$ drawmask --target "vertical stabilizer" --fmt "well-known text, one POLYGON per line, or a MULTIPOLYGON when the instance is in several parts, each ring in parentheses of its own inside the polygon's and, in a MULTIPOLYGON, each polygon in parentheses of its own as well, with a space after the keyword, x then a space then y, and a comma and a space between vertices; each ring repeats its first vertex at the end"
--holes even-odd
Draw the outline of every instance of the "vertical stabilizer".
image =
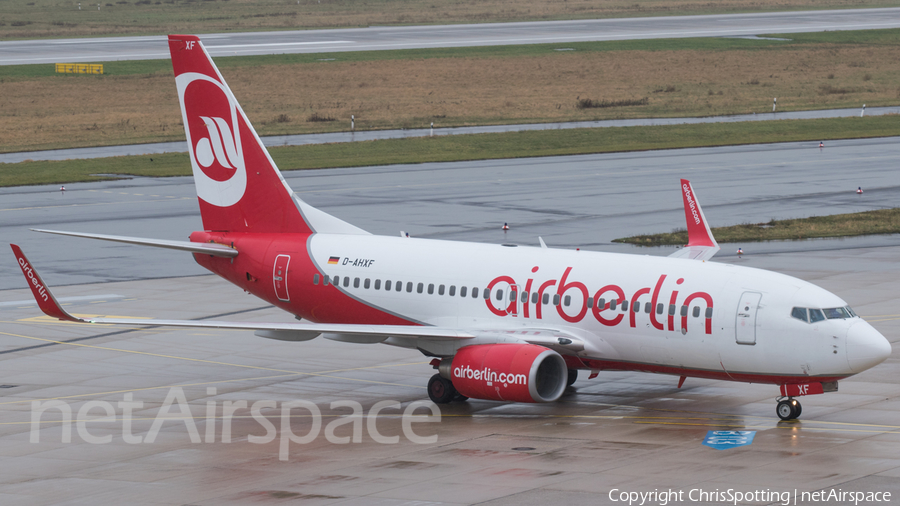
POLYGON ((170 35, 168 40, 204 229, 211 231, 278 233, 367 233, 362 230, 314 208, 298 200, 284 179, 198 37, 187 35, 170 35))

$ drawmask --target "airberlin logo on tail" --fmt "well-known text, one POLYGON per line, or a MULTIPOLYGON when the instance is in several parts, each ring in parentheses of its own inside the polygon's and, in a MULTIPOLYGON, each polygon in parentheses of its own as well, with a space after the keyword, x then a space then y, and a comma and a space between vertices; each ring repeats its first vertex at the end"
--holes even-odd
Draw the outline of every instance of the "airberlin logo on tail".
POLYGON ((49 301, 49 297, 45 288, 39 279, 25 259, 21 257, 17 259, 20 266, 27 279, 31 282, 33 291, 45 301, 49 301))
POLYGON ((208 130, 208 137, 202 137, 196 144, 194 150, 197 162, 204 168, 209 168, 215 161, 224 168, 235 169, 238 164, 238 154, 232 133, 226 121, 222 118, 212 118, 200 115, 208 130))
POLYGON ((176 84, 180 98, 195 182, 199 199, 218 207, 229 207, 241 201, 246 189, 247 177, 241 139, 241 124, 244 119, 227 87, 215 77, 195 72, 186 72, 176 76, 176 84))

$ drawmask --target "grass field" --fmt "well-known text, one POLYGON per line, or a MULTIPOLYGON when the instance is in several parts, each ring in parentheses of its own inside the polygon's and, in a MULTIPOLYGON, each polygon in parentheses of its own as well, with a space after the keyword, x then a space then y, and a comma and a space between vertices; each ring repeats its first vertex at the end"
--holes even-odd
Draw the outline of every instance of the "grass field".
MULTIPOLYGON (((349 130, 349 116, 355 115, 357 129, 423 128, 434 122, 437 127, 468 125, 678 116, 700 116, 771 111, 772 97, 778 97, 779 111, 900 104, 900 58, 896 58, 900 30, 790 34, 791 41, 728 39, 689 39, 353 53, 328 56, 336 61, 319 62, 320 55, 217 58, 218 65, 261 135, 349 130), (582 107, 587 104, 611 107, 582 107)), ((183 129, 169 61, 107 63, 108 76, 54 75, 52 65, 0 67, 0 152, 182 140, 183 129)))
MULTIPOLYGON (((879 234, 891 234, 900 233, 900 208, 894 208, 854 213, 812 217, 803 219, 773 220, 767 223, 738 225, 710 229, 718 243, 756 242, 774 240, 798 240, 815 238, 846 237, 879 234)), ((689 240, 686 230, 676 232, 637 236, 613 240, 613 242, 628 243, 646 246, 683 245, 689 240)))
POLYGON ((728 0, 565 0, 561 1, 545 0, 305 0, 124 0, 89 2, 50 0, 2 0, 3 15, 0 19, 0 39, 158 34, 352 27, 380 25, 475 23, 566 19, 676 15, 896 6, 896 2, 881 0, 756 0, 751 2, 728 0))
MULTIPOLYGON (((593 153, 810 140, 810 149, 817 149, 818 140, 893 136, 900 135, 900 121, 894 116, 874 117, 665 126, 535 131, 495 134, 463 135, 271 148, 270 153, 280 168, 286 170, 489 159, 593 153)), ((30 161, 13 164, 0 164, 0 186, 13 186, 102 180, 110 178, 93 174, 116 174, 158 177, 190 175, 189 156, 185 153, 63 161, 30 161)))

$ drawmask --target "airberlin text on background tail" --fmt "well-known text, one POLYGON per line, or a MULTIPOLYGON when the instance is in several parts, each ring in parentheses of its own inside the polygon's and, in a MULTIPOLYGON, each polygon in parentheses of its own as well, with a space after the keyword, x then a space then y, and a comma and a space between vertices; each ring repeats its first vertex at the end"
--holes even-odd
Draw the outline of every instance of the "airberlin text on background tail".
POLYGON ((350 343, 380 343, 415 349, 430 357, 437 372, 428 380, 428 395, 439 404, 467 398, 529 402, 556 401, 576 379, 578 370, 591 370, 591 379, 603 370, 633 370, 676 375, 681 386, 686 376, 774 384, 782 389, 776 413, 785 420, 801 415, 797 397, 837 390, 837 381, 881 363, 890 353, 890 343, 835 295, 799 279, 767 271, 709 262, 718 249, 691 183, 682 179, 680 186, 690 242, 668 258, 546 248, 469 243, 373 235, 304 203, 286 183, 197 36, 171 35, 169 42, 204 230, 192 233, 189 242, 44 230, 39 231, 189 251, 201 265, 239 287, 307 321, 287 324, 275 323, 77 318, 61 308, 22 251, 13 244, 15 256, 42 310, 55 318, 87 323, 247 329, 262 337, 299 342, 319 337, 350 343))

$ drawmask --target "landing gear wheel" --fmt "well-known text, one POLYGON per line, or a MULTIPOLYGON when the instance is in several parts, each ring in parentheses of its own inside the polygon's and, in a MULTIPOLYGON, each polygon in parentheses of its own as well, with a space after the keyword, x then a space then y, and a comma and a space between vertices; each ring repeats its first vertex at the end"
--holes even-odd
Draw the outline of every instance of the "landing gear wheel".
POLYGON ((437 404, 445 404, 451 402, 456 397, 457 393, 451 382, 438 374, 435 374, 429 379, 427 388, 430 399, 437 404))
POLYGON ((794 410, 791 404, 788 400, 783 400, 777 403, 776 412, 779 418, 784 421, 793 420, 794 410))
POLYGON ((576 369, 568 369, 567 372, 568 373, 567 380, 567 387, 572 386, 575 382, 577 379, 578 374, 578 370, 576 369))
POLYGON ((780 419, 785 421, 797 419, 802 412, 802 407, 799 402, 793 399, 787 399, 779 402, 776 408, 776 412, 780 419))

